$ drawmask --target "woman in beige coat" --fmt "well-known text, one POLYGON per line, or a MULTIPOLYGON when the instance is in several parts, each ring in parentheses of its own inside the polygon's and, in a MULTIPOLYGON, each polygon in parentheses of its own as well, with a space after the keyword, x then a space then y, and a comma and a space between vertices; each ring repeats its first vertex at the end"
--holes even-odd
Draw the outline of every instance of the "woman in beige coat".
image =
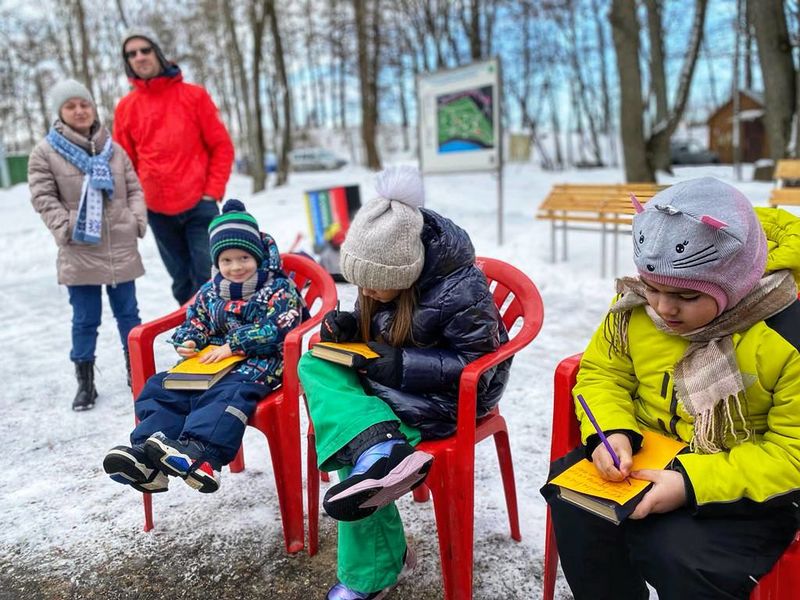
POLYGON ((118 329, 128 367, 127 337, 131 329, 140 323, 134 280, 144 272, 136 241, 145 234, 147 221, 143 194, 131 162, 123 149, 111 140, 110 132, 99 122, 90 92, 75 80, 66 80, 56 85, 51 92, 51 110, 58 116, 46 138, 35 147, 29 159, 28 180, 33 205, 53 235, 58 247, 57 269, 59 283, 67 286, 73 311, 71 360, 75 363, 78 391, 71 405, 75 411, 93 408, 97 393, 94 383, 94 368, 96 340, 102 312, 101 291, 104 284, 118 329))

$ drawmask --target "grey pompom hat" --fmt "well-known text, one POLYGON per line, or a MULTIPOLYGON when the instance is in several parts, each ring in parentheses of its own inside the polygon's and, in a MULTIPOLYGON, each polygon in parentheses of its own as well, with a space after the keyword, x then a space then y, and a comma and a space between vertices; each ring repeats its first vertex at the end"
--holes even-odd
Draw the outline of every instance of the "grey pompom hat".
POLYGON ((49 92, 49 107, 51 114, 60 118, 60 109, 66 101, 72 98, 79 98, 90 102, 93 106, 95 104, 90 91, 81 83, 73 79, 66 79, 56 84, 49 92))
POLYGON ((423 218, 419 209, 424 203, 424 192, 419 171, 412 167, 402 166, 388 168, 378 174, 376 182, 378 197, 364 204, 353 220, 341 249, 341 267, 344 278, 361 288, 381 290, 401 290, 411 288, 418 278, 424 266, 425 250, 421 237, 423 218))

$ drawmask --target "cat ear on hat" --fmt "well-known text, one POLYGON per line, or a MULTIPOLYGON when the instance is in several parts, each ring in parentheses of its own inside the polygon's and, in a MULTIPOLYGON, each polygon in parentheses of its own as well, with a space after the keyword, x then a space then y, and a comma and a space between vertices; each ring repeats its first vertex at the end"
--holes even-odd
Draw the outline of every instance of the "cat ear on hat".
POLYGON ((728 224, 715 218, 708 215, 703 215, 700 220, 703 223, 715 229, 719 230, 729 226, 728 224))

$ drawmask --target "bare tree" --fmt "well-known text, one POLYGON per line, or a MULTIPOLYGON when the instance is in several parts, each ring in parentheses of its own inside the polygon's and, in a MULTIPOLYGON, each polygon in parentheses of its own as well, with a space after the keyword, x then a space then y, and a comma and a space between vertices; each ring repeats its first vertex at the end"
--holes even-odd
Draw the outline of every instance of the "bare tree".
POLYGON ((656 168, 669 168, 669 141, 684 112, 689 93, 702 39, 708 0, 695 0, 695 11, 689 38, 689 43, 678 78, 678 85, 672 109, 667 109, 665 117, 655 122, 651 129, 649 137, 645 138, 643 125, 644 113, 639 62, 639 24, 634 3, 623 0, 612 0, 609 18, 611 22, 617 61, 620 87, 620 120, 624 150, 626 177, 628 181, 655 181, 656 168))
POLYGON ((753 23, 764 85, 764 98, 767 109, 764 116, 771 158, 777 160, 785 156, 788 148, 796 97, 796 75, 792 57, 792 47, 788 31, 783 0, 749 0, 747 9, 753 23))
POLYGON ((284 48, 274 0, 266 0, 266 13, 270 21, 270 26, 275 54, 275 62, 279 85, 278 87, 282 102, 283 122, 280 151, 278 157, 278 170, 276 182, 278 186, 285 184, 288 180, 289 164, 289 153, 292 148, 292 107, 290 89, 284 59, 284 48))
POLYGON ((366 164, 370 169, 378 170, 382 167, 377 145, 378 106, 377 91, 377 83, 380 48, 380 38, 378 34, 381 5, 380 0, 369 2, 362 0, 353 0, 358 48, 358 64, 361 98, 361 112, 362 122, 361 126, 362 140, 366 154, 366 164))

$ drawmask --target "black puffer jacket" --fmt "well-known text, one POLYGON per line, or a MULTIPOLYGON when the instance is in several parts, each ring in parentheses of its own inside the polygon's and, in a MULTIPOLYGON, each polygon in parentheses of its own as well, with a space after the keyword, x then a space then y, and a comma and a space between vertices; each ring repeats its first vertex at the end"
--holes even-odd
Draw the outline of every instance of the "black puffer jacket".
MULTIPOLYGON (((422 209, 424 224, 421 236, 425 249, 425 262, 423 270, 415 285, 417 293, 417 305, 413 314, 412 333, 417 347, 404 347, 401 390, 387 387, 369 379, 366 383, 373 393, 383 399, 404 422, 421 430, 424 439, 447 437, 455 432, 459 378, 466 364, 498 348, 508 337, 483 274, 475 265, 474 249, 467 233, 448 219, 430 210, 422 209)), ((484 415, 498 403, 508 378, 511 358, 484 373, 478 387, 478 416, 484 415)), ((386 336, 395 307, 392 302, 379 307, 372 320, 371 340, 379 334, 386 336)))

